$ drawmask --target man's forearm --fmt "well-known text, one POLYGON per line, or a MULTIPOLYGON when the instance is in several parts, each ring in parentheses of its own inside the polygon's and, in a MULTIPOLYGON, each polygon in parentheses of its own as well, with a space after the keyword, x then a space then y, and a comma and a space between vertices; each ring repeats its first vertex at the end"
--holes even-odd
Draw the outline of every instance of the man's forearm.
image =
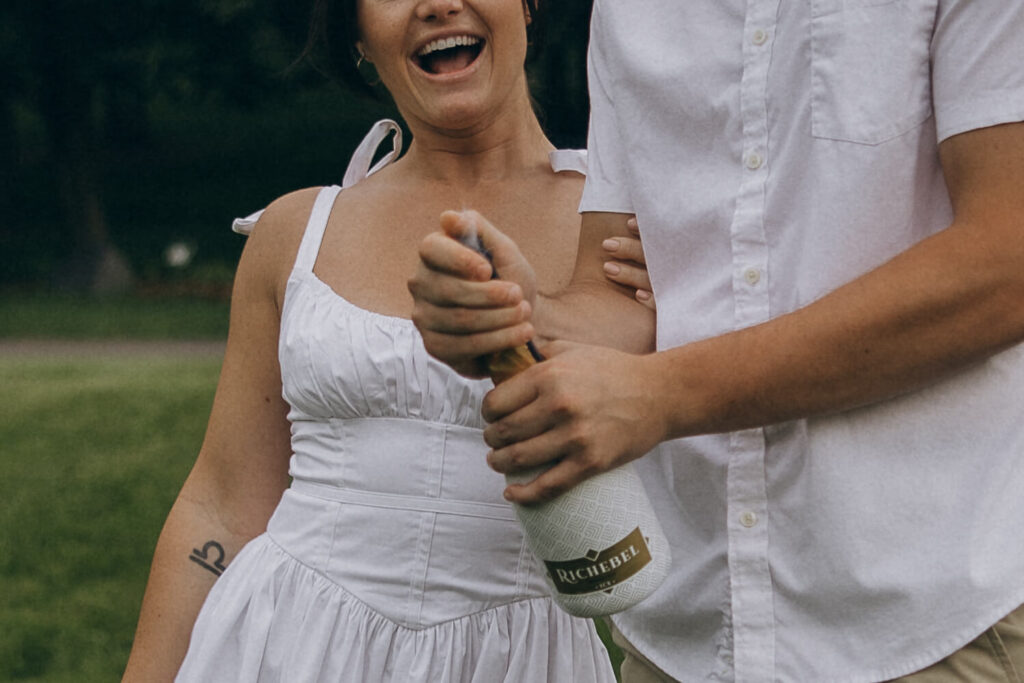
POLYGON ((902 253, 893 260, 805 308, 761 325, 665 352, 649 368, 652 383, 663 390, 661 406, 671 406, 667 437, 726 431, 845 410, 898 396, 926 386, 1024 340, 1024 225, 1008 214, 977 217, 981 222, 961 222, 902 253))
POLYGON ((1024 124, 1011 124, 962 134, 944 142, 940 151, 955 215, 952 226, 908 249, 887 263, 800 310, 765 324, 663 353, 650 373, 673 407, 667 436, 742 428, 849 409, 913 391, 1024 340, 1024 196, 1019 188, 1024 187, 1024 124))

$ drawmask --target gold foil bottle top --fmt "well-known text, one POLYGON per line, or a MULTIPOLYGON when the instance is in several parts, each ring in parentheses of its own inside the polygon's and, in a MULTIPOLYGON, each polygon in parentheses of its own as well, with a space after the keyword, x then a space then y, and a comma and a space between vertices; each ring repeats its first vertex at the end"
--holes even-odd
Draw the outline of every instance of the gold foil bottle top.
POLYGON ((496 385, 502 382, 538 362, 529 348, 525 344, 514 348, 490 354, 484 357, 484 362, 489 374, 496 385))

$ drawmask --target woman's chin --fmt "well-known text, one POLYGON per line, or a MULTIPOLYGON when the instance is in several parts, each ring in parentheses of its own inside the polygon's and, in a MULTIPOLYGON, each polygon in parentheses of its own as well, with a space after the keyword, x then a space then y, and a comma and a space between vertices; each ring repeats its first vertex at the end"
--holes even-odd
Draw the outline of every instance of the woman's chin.
POLYGON ((456 133, 475 130, 496 118, 498 114, 497 108, 485 106, 477 100, 469 101, 456 101, 435 103, 430 112, 425 118, 425 122, 435 128, 456 133))

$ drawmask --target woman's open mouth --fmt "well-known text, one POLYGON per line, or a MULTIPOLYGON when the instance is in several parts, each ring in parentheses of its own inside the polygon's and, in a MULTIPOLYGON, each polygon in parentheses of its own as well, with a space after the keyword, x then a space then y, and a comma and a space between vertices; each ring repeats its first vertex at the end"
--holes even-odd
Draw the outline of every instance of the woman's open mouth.
POLYGON ((473 63, 479 57, 484 45, 484 40, 478 37, 469 35, 461 35, 442 38, 432 41, 420 49, 414 56, 414 62, 426 73, 434 75, 442 75, 461 71, 473 63))

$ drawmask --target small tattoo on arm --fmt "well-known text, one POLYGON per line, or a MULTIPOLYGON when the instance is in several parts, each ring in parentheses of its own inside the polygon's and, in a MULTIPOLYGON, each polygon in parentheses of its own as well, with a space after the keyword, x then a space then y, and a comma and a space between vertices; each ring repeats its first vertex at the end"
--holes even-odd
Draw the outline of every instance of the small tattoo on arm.
POLYGON ((216 541, 210 540, 200 549, 197 548, 193 549, 189 559, 215 574, 216 576, 220 576, 226 568, 224 563, 225 557, 225 552, 223 546, 216 541))

